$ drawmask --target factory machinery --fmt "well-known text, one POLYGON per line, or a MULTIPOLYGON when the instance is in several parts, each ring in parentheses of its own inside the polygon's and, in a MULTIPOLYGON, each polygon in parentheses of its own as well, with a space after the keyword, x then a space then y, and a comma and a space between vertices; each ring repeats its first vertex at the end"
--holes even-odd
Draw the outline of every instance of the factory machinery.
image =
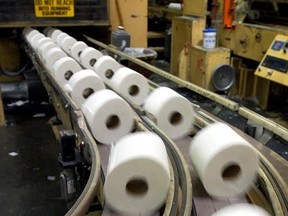
POLYGON ((287 94, 287 88, 286 51, 285 45, 287 41, 287 2, 279 0, 275 1, 263 0, 241 0, 237 1, 229 0, 194 1, 184 0, 182 7, 179 3, 177 8, 172 2, 169 7, 164 7, 164 5, 171 1, 153 1, 159 4, 151 4, 149 8, 149 17, 154 20, 155 26, 152 30, 157 32, 157 23, 165 23, 170 27, 168 32, 171 36, 171 73, 185 80, 212 91, 221 93, 226 92, 230 97, 239 96, 243 99, 254 99, 261 108, 267 110, 275 108, 277 102, 282 100, 282 106, 287 94), (202 31, 206 28, 212 28, 216 30, 217 34, 217 42, 214 49, 207 49, 203 47, 203 35, 202 31), (277 45, 279 41, 282 46, 278 47, 270 45, 277 45), (263 62, 265 58, 267 62, 263 62))
MULTIPOLYGON (((273 137, 276 141, 287 143, 288 133, 286 128, 227 98, 237 93, 244 97, 256 96, 263 109, 268 107, 269 92, 281 91, 282 87, 287 90, 287 59, 286 0, 268 1, 260 0, 240 1, 224 0, 214 1, 183 0, 184 7, 177 10, 149 7, 149 13, 172 20, 171 73, 162 70, 85 35, 85 39, 94 47, 89 47, 84 41, 78 41, 66 33, 54 28, 46 28, 42 33, 35 29, 25 27, 23 34, 25 49, 33 63, 57 113, 56 117, 51 121, 53 130, 61 147, 61 153, 58 160, 63 170, 60 175, 62 195, 69 208, 67 215, 211 215, 221 209, 228 211, 248 211, 252 209, 235 203, 250 203, 260 207, 255 209, 260 215, 288 215, 288 187, 287 162, 264 145, 273 137), (141 175, 145 170, 134 164, 139 171, 134 179, 123 184, 129 198, 118 194, 120 177, 113 178, 113 171, 120 152, 124 149, 116 146, 126 146, 133 157, 139 156, 140 152, 162 158, 147 171, 154 172, 154 179, 160 179, 155 188, 141 175), (206 155, 213 150, 217 143, 221 146, 230 134, 235 139, 248 148, 248 153, 241 157, 251 164, 252 174, 249 176, 236 160, 238 154, 230 153, 227 165, 219 173, 214 170, 205 171, 212 175, 205 177, 199 164, 204 164, 206 155), (112 81, 112 77, 122 78, 119 72, 135 75, 134 71, 119 64, 116 60, 124 59, 138 65, 169 83, 176 90, 168 89, 137 74, 138 83, 147 82, 146 93, 139 101, 135 101, 133 96, 137 96, 140 88, 135 84, 126 92, 112 81), (183 115, 180 110, 173 113, 165 125, 181 123, 184 119, 190 122, 181 135, 172 136, 171 132, 161 126, 159 116, 148 107, 148 100, 164 113, 169 108, 156 106, 163 103, 168 94, 182 101, 186 96, 190 101, 183 102, 193 114, 183 115), (97 105, 104 99, 109 102, 109 97, 119 102, 116 111, 125 108, 129 115, 115 114, 104 124, 111 131, 119 126, 120 122, 125 122, 128 129, 119 136, 109 135, 101 128, 95 129, 102 118, 94 118, 97 105), (207 26, 217 28, 219 47, 207 50, 202 47, 202 30, 207 26), (151 143, 158 147, 158 152, 142 146, 147 136, 142 137, 140 132, 157 134, 149 138, 151 143), (225 186, 243 178, 247 180, 239 189, 239 194, 225 186), (205 105, 194 101, 195 97, 206 98, 213 106, 210 113, 205 105), (270 20, 279 20, 280 28, 270 27, 270 20), (199 143, 203 144, 205 152, 202 156, 195 146, 199 143), (81 90, 77 91, 82 78, 80 74, 86 77, 81 90), (229 113, 229 119, 224 121, 221 117, 222 112, 229 113), (153 95, 160 91, 165 92, 153 101, 153 95), (209 139, 204 142, 202 133, 216 143, 211 144, 209 139), (139 148, 133 150, 131 143, 138 144, 139 148), (218 181, 219 175, 224 180, 225 185, 218 181), (242 124, 233 125, 234 118, 242 124), (167 169, 155 171, 157 166, 167 169), (97 88, 92 88, 93 79, 97 88), (149 197, 152 187, 154 195, 149 197), (104 51, 111 56, 103 56, 104 51), (233 91, 237 83, 237 92, 233 91)), ((84 26, 88 25, 108 26, 107 1, 95 1, 63 1, 57 1, 58 8, 50 1, 26 1, 16 2, 1 1, 0 18, 2 27, 49 26, 84 26)), ((133 167, 123 172, 128 176, 135 175, 133 167)), ((131 81, 127 80, 123 86, 128 86, 131 81)), ((136 20, 134 13, 128 18, 136 20)), ((118 10, 121 16, 121 6, 118 10)), ((246 212, 239 215, 249 215, 246 212)))
MULTIPOLYGON (((288 215, 288 187, 287 162, 262 144, 268 132, 286 141, 288 140, 288 133, 287 129, 224 97, 161 70, 91 38, 85 37, 89 42, 115 56, 127 59, 176 84, 187 89, 196 94, 212 100, 218 104, 218 108, 227 109, 234 115, 238 115, 256 125, 263 125, 254 128, 257 132, 252 137, 240 130, 226 123, 217 117, 203 110, 200 106, 190 102, 170 88, 160 86, 128 68, 122 66, 110 56, 105 56, 96 48, 87 46, 84 42, 78 41, 64 32, 53 28, 46 28, 43 33, 31 28, 25 28, 23 32, 25 48, 35 67, 48 93, 50 100, 58 114, 53 123, 53 128, 62 150, 58 159, 63 169, 61 180, 62 195, 71 206, 66 215, 126 215, 125 210, 134 215, 216 215, 215 211, 237 203, 252 203, 262 208, 252 208, 260 215, 288 215), (143 131, 149 135, 151 131, 157 138, 152 152, 157 152, 154 147, 163 144, 166 150, 157 155, 166 166, 165 172, 169 177, 169 181, 159 172, 154 173, 154 179, 160 178, 161 180, 153 191, 146 189, 154 186, 151 182, 145 182, 141 173, 146 171, 135 162, 138 172, 131 167, 130 171, 123 169, 124 175, 133 176, 134 171, 138 177, 133 183, 128 182, 125 189, 129 192, 127 197, 118 195, 121 179, 113 179, 112 173, 117 156, 125 143, 133 157, 137 157, 137 150, 132 147, 139 144, 139 149, 145 154, 148 147, 141 149, 141 139, 132 139, 132 145, 127 140, 143 131), (218 141, 220 146, 222 141, 231 136, 248 149, 247 153, 241 158, 250 162, 251 173, 248 175, 243 167, 237 163, 238 158, 229 156, 227 167, 220 171, 220 177, 224 179, 224 190, 218 180, 216 169, 214 178, 208 175, 208 183, 201 170, 201 164, 205 162, 199 150, 193 157, 193 147, 196 152, 197 140, 204 139, 202 134, 209 139, 199 145, 204 145, 213 139, 211 146, 203 147, 209 152, 218 141), (118 102, 118 107, 106 107, 106 111, 114 108, 115 114, 105 123, 108 130, 98 127, 105 112, 96 119, 94 112, 101 101, 111 98, 118 102), (171 108, 161 106, 170 95, 175 99, 173 103, 188 110, 188 115, 183 115, 184 110, 172 110, 172 114, 165 123, 168 129, 162 125, 160 115, 171 108), (139 78, 136 83, 130 80, 124 82, 127 88, 121 88, 111 80, 128 72, 139 78), (147 83, 148 90, 141 99, 133 100, 142 88, 136 85, 142 81, 147 83), (115 136, 111 131, 120 125, 124 122, 128 129, 115 136), (188 124, 180 132, 175 128, 169 131, 169 125, 180 123, 188 124), (82 78, 76 79, 80 74, 87 76, 91 83, 86 81, 79 87, 82 78), (145 199, 151 192, 155 195, 149 198, 155 203, 150 203, 145 199), (237 181, 244 177, 247 182, 237 185, 237 181), (113 188, 112 194, 117 198, 113 202, 109 186, 113 188), (163 194, 162 198, 157 199, 155 194, 163 194), (98 80, 97 90, 93 79, 98 80), (150 107, 158 107, 158 113, 150 107), (130 115, 123 113, 124 107, 130 115), (167 151, 168 161, 163 154, 167 151), (196 158, 201 161, 200 168, 196 158), (225 187, 231 183, 233 188, 225 187), (251 157, 244 158, 250 153, 251 157), (219 126, 219 130, 213 131, 219 126), (121 203, 122 207, 116 204, 121 203)), ((149 168, 155 172, 156 165, 149 168)))

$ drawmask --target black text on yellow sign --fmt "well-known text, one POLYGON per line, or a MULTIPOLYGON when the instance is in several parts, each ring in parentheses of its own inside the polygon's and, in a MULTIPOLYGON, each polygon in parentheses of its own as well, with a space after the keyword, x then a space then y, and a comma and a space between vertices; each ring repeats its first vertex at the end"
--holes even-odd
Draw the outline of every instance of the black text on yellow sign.
POLYGON ((38 17, 74 17, 74 0, 34 0, 35 16, 38 17))

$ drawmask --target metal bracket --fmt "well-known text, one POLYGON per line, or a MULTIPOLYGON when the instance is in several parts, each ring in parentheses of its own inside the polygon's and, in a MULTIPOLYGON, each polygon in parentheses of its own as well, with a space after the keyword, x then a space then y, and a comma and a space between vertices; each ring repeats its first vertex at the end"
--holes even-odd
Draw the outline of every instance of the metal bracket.
POLYGON ((272 139, 273 135, 274 134, 270 131, 266 129, 261 125, 256 123, 249 119, 248 118, 247 125, 245 132, 256 139, 257 140, 261 143, 265 145, 266 144, 272 139))
POLYGON ((274 134, 272 134, 274 133, 266 129, 265 128, 263 133, 257 140, 261 143, 265 145, 271 140, 274 134))
POLYGON ((212 114, 216 115, 216 116, 222 111, 223 107, 222 105, 218 104, 217 104, 215 108, 212 110, 212 114))
POLYGON ((61 150, 61 153, 59 154, 58 161, 64 168, 74 167, 83 162, 82 161, 82 160, 79 149, 76 148, 76 134, 71 130, 60 130, 59 134, 59 138, 61 150))

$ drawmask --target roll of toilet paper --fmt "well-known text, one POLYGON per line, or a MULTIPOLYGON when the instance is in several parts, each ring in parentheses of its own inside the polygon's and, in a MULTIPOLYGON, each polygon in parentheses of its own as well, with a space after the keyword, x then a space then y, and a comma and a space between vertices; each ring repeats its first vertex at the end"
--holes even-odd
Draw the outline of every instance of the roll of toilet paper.
POLYGON ((25 36, 28 42, 31 43, 31 39, 36 35, 37 35, 41 33, 37 30, 30 30, 32 31, 27 31, 26 36, 25 36))
POLYGON ((36 49, 39 50, 40 50, 40 47, 44 44, 49 42, 53 42, 54 43, 52 39, 48 37, 44 37, 44 38, 39 39, 37 43, 36 44, 36 49))
POLYGON ((171 89, 166 87, 159 87, 154 89, 144 102, 144 108, 150 119, 153 120, 156 125, 172 139, 177 139, 182 137, 186 135, 192 127, 194 122, 194 112, 190 102, 179 94, 171 89))
POLYGON ((91 131, 95 139, 104 144, 110 144, 118 140, 127 134, 132 130, 133 126, 133 119, 132 110, 130 106, 119 96, 114 92, 110 90, 105 89, 96 92, 91 95, 84 103, 81 107, 81 109, 87 121, 91 131))
POLYGON ((265 210, 255 205, 243 203, 244 204, 239 204, 231 205, 227 207, 223 208, 219 210, 211 216, 245 216, 270 216, 270 214, 265 210))
POLYGON ((35 35, 31 38, 30 43, 33 48, 34 48, 38 47, 38 43, 40 39, 46 38, 46 36, 44 34, 40 33, 35 35))
POLYGON ((58 36, 62 33, 64 33, 60 30, 58 29, 53 29, 47 33, 47 36, 51 35, 50 36, 55 43, 56 43, 57 39, 58 36))
POLYGON ((173 10, 177 10, 181 11, 182 9, 182 4, 180 3, 169 3, 168 8, 173 10))
POLYGON ((55 62, 60 59, 67 56, 63 50, 62 50, 58 47, 54 48, 52 48, 47 51, 43 56, 45 60, 47 66, 51 69, 52 69, 55 62))
POLYGON ((81 66, 72 58, 67 56, 62 58, 61 58, 54 63, 53 68, 53 72, 57 81, 64 87, 68 82, 71 77, 76 73, 82 70, 81 66))
POLYGON ((80 62, 80 56, 84 49, 88 47, 87 44, 82 41, 80 41, 76 42, 76 43, 72 45, 70 53, 73 58, 77 61, 80 62))
POLYGON ((149 91, 149 87, 148 80, 143 76, 135 71, 130 69, 126 67, 121 67, 115 74, 111 80, 111 87, 137 105, 142 105, 144 101, 148 95, 149 91))
POLYGON ((30 27, 25 27, 22 32, 23 36, 26 37, 28 33, 34 30, 36 30, 30 27))
POLYGON ((196 134, 194 138, 192 139, 189 151, 191 161, 204 187, 209 195, 218 198, 226 198, 235 197, 246 192, 255 180, 258 168, 258 156, 253 147, 230 127, 223 123, 215 123, 206 127, 196 134))
POLYGON ((111 85, 111 81, 117 70, 121 68, 121 66, 116 60, 109 56, 103 56, 98 60, 94 66, 94 70, 106 84, 111 85))
POLYGON ((61 47, 61 44, 65 37, 70 36, 66 33, 63 33, 63 32, 59 34, 56 39, 56 43, 61 47))
POLYGON ((52 32, 57 29, 53 28, 54 27, 46 27, 45 29, 44 27, 43 34, 47 36, 47 37, 51 37, 52 32))
POLYGON ((44 54, 48 52, 50 49, 55 48, 59 48, 57 44, 54 43, 56 42, 47 42, 40 46, 39 51, 41 56, 44 58, 44 54))
POLYGON ((163 142, 156 134, 149 132, 139 132, 127 135, 119 140, 112 148, 110 154, 108 168, 104 188, 105 201, 113 209, 123 215, 131 214, 136 215, 150 215, 161 207, 166 200, 169 188, 170 180, 169 166, 167 154, 165 146, 163 142))
POLYGON ((70 36, 66 36, 68 37, 65 37, 61 43, 61 46, 64 51, 68 54, 70 55, 72 46, 73 46, 73 43, 74 45, 77 41, 76 39, 70 36))
POLYGON ((84 49, 80 55, 80 62, 85 68, 89 69, 93 69, 93 67, 98 60, 103 56, 101 52, 91 47, 88 47, 84 49))
POLYGON ((85 69, 87 70, 82 70, 72 76, 70 80, 68 82, 66 86, 66 90, 69 92, 72 99, 78 107, 81 107, 85 100, 95 92, 99 91, 100 90, 105 89, 105 86, 103 82, 100 78, 94 71, 90 69, 85 69))

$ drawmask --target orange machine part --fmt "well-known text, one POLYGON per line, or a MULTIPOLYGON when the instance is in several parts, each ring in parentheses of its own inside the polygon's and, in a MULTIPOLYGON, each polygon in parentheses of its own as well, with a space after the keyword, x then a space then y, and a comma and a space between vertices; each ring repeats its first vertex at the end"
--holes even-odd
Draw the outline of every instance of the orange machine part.
POLYGON ((233 27, 232 22, 233 24, 234 14, 234 0, 224 0, 223 17, 223 23, 225 28, 231 28, 233 27))

